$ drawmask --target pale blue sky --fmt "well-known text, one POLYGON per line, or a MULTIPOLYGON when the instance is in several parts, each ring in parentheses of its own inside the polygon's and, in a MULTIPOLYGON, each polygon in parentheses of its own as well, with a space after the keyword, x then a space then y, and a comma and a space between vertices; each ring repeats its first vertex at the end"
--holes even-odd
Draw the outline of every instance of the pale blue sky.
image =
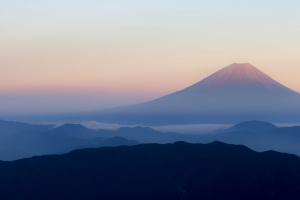
POLYGON ((158 0, 147 1, 139 0, 88 0, 82 1, 60 0, 0 0, 0 72, 2 76, 0 83, 0 100, 4 107, 13 107, 17 104, 21 107, 36 107, 37 103, 31 103, 33 99, 43 99, 39 105, 41 107, 68 107, 73 98, 71 106, 81 109, 92 109, 134 103, 152 99, 181 89, 198 81, 219 69, 235 62, 249 62, 288 87, 300 92, 299 76, 300 72, 300 1, 292 0, 229 0, 210 0, 205 1, 197 0, 174 1, 158 0), (11 101, 16 96, 27 101, 11 101), (52 101, 47 100, 50 94, 52 101))

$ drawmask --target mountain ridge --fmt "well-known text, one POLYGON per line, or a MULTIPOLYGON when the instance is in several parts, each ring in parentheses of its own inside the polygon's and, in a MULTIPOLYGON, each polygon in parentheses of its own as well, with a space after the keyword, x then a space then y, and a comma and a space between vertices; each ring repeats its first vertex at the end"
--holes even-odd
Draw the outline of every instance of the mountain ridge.
POLYGON ((177 142, 173 144, 160 145, 156 144, 145 144, 127 147, 109 147, 94 149, 75 150, 67 154, 42 156, 10 162, 0 162, 0 185, 1 183, 0 194, 1 199, 124 199, 176 199, 180 200, 189 199, 243 199, 247 200, 258 199, 284 199, 299 199, 300 171, 300 157, 271 151, 259 153, 241 145, 231 145, 218 142, 207 144, 191 144, 183 142, 177 142))
POLYGON ((272 131, 276 129, 278 129, 278 127, 271 123, 267 122, 253 120, 251 121, 241 122, 231 127, 226 130, 227 132, 230 131, 252 131, 257 132, 272 131))
POLYGON ((275 123, 298 123, 300 118, 300 94, 286 87, 259 70, 249 63, 241 63, 243 64, 234 63, 220 70, 208 77, 195 84, 184 89, 164 96, 154 100, 138 104, 88 112, 83 113, 78 116, 69 116, 70 118, 97 121, 105 123, 113 123, 125 125, 138 125, 155 126, 164 125, 213 123, 234 124, 241 121, 257 120, 262 121, 271 121, 275 123))

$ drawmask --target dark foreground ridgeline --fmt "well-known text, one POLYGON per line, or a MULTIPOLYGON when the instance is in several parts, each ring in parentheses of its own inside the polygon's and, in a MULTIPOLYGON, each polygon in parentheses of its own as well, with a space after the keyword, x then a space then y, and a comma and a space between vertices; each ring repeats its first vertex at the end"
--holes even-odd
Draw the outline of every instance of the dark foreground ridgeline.
POLYGON ((206 145, 177 142, 178 143, 161 145, 157 144, 145 144, 133 146, 109 147, 77 150, 64 155, 42 156, 10 162, 0 162, 0 199, 136 199, 223 199, 256 199, 270 199, 274 200, 281 199, 300 199, 300 158, 293 155, 279 153, 271 151, 262 153, 255 152, 243 146, 223 144, 217 141, 206 145))

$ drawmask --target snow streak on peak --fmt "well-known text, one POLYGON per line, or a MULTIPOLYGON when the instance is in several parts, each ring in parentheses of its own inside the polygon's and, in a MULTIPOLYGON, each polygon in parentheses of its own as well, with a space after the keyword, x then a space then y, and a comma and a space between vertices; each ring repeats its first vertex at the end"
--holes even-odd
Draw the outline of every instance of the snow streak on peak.
POLYGON ((192 86, 184 90, 187 91, 193 92, 214 91, 224 91, 232 93, 239 92, 244 92, 265 93, 263 92, 270 93, 275 93, 280 94, 278 93, 294 92, 279 83, 271 78, 267 75, 252 65, 248 63, 234 63, 220 70, 215 73, 192 86))

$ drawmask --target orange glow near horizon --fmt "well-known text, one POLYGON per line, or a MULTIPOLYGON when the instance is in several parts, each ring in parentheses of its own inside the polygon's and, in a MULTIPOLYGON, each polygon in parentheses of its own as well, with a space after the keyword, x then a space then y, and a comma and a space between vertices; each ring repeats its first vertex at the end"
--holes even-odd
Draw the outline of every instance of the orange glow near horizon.
POLYGON ((300 83, 299 79, 300 69, 300 30, 298 25, 299 13, 297 9, 300 5, 295 0, 287 3, 277 0, 271 2, 243 2, 237 1, 229 5, 223 1, 177 1, 172 5, 167 1, 134 1, 130 3, 118 0, 114 2, 91 1, 67 3, 66 2, 36 1, 14 3, 6 2, 0 9, 0 27, 2 31, 0 37, 0 103, 6 106, 22 105, 22 96, 28 97, 28 106, 36 106, 29 101, 45 96, 53 95, 55 102, 44 100, 40 106, 56 106, 61 107, 68 106, 68 103, 59 103, 60 98, 67 102, 77 96, 80 101, 75 107, 86 107, 92 97, 95 102, 90 108, 110 107, 122 104, 122 99, 126 99, 123 104, 135 103, 150 100, 185 88, 205 78, 215 72, 233 63, 246 62, 250 63, 280 83, 300 93, 300 83), (14 104, 10 104, 6 98, 6 94, 21 98, 14 104), (106 98, 105 102, 100 99, 106 98))

